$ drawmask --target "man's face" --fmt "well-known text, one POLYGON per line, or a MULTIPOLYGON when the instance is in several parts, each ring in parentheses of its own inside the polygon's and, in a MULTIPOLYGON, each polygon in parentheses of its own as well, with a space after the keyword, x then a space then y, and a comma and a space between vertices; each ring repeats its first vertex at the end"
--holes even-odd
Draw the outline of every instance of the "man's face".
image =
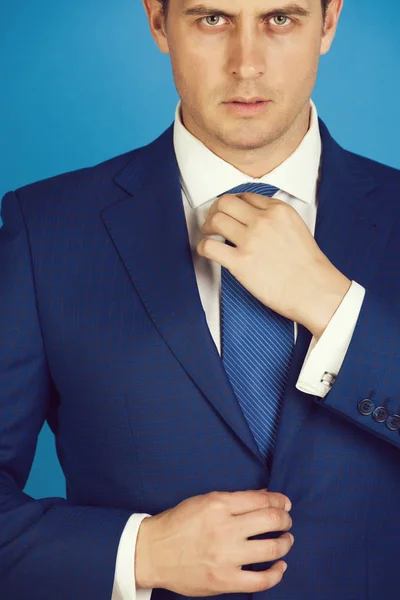
POLYGON ((222 146, 238 150, 246 150, 263 148, 275 142, 297 124, 298 120, 309 114, 309 100, 315 83, 320 55, 328 51, 334 32, 325 37, 321 0, 295 0, 289 7, 285 0, 204 0, 204 4, 211 9, 198 14, 189 13, 201 4, 200 0, 170 0, 169 14, 165 28, 166 35, 156 40, 161 50, 170 55, 175 84, 182 103, 183 116, 186 127, 209 147, 222 146), (260 97, 270 101, 259 111, 252 115, 237 113, 227 102, 238 95, 246 99, 260 97))

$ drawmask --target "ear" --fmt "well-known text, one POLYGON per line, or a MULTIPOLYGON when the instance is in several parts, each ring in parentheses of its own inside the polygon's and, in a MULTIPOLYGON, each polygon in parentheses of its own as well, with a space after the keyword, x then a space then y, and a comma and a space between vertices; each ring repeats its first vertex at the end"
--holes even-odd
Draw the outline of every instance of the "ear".
POLYGON ((344 0, 331 0, 328 6, 324 25, 323 34, 321 41, 321 49, 320 54, 323 55, 329 51, 334 39, 336 32, 339 19, 343 6, 344 0))
POLYGON ((169 54, 169 48, 164 17, 160 0, 142 0, 143 6, 144 6, 149 23, 151 34, 161 52, 165 54, 169 54))

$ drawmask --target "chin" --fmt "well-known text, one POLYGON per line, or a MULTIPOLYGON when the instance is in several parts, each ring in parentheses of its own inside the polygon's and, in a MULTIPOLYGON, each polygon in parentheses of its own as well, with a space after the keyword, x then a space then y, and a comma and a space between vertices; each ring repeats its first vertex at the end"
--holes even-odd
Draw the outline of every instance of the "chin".
POLYGON ((260 148, 264 147, 272 141, 268 138, 260 138, 260 136, 233 136, 227 137, 226 135, 223 139, 226 146, 240 150, 256 150, 260 148))

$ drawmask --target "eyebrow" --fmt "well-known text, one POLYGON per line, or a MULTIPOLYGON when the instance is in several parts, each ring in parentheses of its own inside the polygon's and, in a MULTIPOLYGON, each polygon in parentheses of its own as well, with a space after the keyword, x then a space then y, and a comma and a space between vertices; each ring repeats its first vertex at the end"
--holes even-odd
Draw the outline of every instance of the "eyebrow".
MULTIPOLYGON (((259 18, 266 19, 273 16, 280 15, 295 15, 303 17, 307 17, 311 16, 311 12, 296 4, 288 4, 278 8, 272 9, 265 13, 259 13, 255 15, 259 18)), ((185 10, 182 14, 189 16, 219 16, 231 18, 235 18, 237 15, 230 13, 208 6, 201 4, 185 10)))

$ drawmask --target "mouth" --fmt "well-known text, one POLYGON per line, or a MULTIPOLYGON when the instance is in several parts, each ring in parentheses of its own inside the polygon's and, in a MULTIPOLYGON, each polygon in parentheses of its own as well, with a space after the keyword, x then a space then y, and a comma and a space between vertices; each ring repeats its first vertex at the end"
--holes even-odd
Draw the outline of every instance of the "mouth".
POLYGON ((253 115, 261 113, 270 103, 270 101, 256 100, 251 102, 245 101, 234 100, 229 102, 224 103, 227 108, 233 113, 246 116, 247 115, 253 115))
POLYGON ((258 103, 265 102, 268 100, 262 97, 247 97, 236 96, 238 97, 234 97, 228 101, 226 102, 236 103, 253 104, 258 103))

